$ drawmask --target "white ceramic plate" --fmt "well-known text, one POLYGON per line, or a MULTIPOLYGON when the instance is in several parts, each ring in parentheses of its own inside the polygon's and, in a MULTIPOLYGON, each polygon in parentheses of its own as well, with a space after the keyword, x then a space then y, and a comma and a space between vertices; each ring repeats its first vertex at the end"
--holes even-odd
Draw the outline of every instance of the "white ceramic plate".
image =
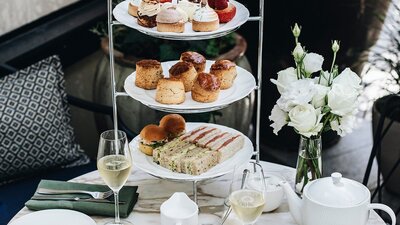
MULTIPOLYGON (((182 110, 195 110, 204 109, 204 111, 209 111, 210 108, 213 108, 226 106, 245 97, 251 93, 256 86, 256 82, 254 76, 249 72, 241 67, 237 66, 237 76, 232 87, 226 90, 221 90, 218 98, 215 102, 207 103, 203 103, 194 101, 191 96, 191 92, 186 92, 186 100, 181 104, 174 105, 170 105, 159 103, 155 100, 156 90, 147 90, 137 87, 134 82, 136 78, 136 72, 134 72, 126 78, 124 86, 126 92, 133 98, 150 107, 155 108, 161 109, 182 110)), ((165 76, 168 77, 168 72, 171 67, 179 61, 169 61, 161 63, 163 71, 165 76)), ((207 60, 206 65, 206 71, 210 71, 209 70, 214 61, 207 60)))
POLYGON ((237 152, 234 156, 227 160, 217 165, 206 172, 202 174, 198 175, 192 175, 174 172, 159 165, 153 162, 153 158, 142 153, 138 148, 139 136, 135 137, 130 144, 133 154, 132 153, 133 161, 134 165, 140 169, 154 176, 161 178, 177 180, 196 181, 208 179, 218 177, 233 171, 236 165, 242 165, 249 162, 252 156, 254 149, 252 143, 249 138, 244 135, 240 132, 233 129, 221 125, 201 123, 186 123, 186 131, 188 132, 202 125, 206 125, 218 128, 225 132, 229 132, 235 134, 241 134, 244 138, 244 145, 242 149, 237 152))
POLYGON ((76 211, 63 209, 50 209, 48 210, 43 210, 34 212, 23 216, 13 221, 10 225, 73 225, 96 225, 94 220, 88 216, 82 213, 76 211))
POLYGON ((128 13, 128 7, 129 1, 127 0, 120 3, 114 8, 113 13, 114 17, 121 23, 127 26, 135 29, 139 31, 148 35, 160 38, 176 40, 198 40, 214 38, 224 36, 229 33, 234 31, 237 29, 249 19, 249 12, 247 8, 240 3, 235 1, 231 0, 230 3, 236 5, 236 14, 234 18, 229 22, 224 24, 220 24, 220 28, 218 30, 210 32, 196 32, 192 30, 192 24, 188 22, 185 25, 185 31, 182 33, 162 32, 158 32, 156 27, 154 28, 149 28, 141 26, 137 23, 137 19, 129 14, 128 13))

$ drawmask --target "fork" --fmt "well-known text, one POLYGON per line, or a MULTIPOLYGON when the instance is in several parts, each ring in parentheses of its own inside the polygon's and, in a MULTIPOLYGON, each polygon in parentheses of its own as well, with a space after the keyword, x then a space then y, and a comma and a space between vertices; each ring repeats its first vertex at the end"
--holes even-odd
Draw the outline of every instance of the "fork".
POLYGON ((37 191, 38 194, 52 195, 65 194, 86 194, 91 196, 95 199, 105 199, 113 195, 113 191, 111 190, 104 192, 96 192, 80 190, 59 190, 51 189, 39 188, 37 191))

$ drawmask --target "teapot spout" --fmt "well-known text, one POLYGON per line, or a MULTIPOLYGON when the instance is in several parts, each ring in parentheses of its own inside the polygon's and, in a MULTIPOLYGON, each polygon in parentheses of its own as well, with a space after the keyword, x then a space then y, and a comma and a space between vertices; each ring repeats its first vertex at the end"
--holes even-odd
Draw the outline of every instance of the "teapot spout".
POLYGON ((302 225, 302 215, 301 211, 302 207, 302 201, 300 197, 298 197, 291 187, 288 182, 284 181, 283 181, 279 184, 282 186, 285 193, 288 201, 289 207, 290 212, 295 221, 298 225, 302 225))

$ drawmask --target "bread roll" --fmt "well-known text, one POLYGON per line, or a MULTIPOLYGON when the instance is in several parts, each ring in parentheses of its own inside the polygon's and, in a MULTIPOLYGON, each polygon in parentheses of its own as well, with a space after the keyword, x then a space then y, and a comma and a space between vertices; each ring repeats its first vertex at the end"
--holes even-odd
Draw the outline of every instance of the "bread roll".
POLYGON ((169 71, 170 77, 182 80, 183 83, 185 88, 185 92, 189 92, 192 89, 195 78, 196 80, 197 74, 196 70, 194 67, 191 63, 185 62, 178 62, 174 66, 173 65, 169 71))
POLYGON ((215 75, 220 79, 221 83, 221 89, 223 90, 232 87, 234 81, 237 75, 236 64, 228 60, 218 60, 211 66, 210 73, 215 75))
POLYGON ((171 140, 185 133, 186 124, 185 120, 181 115, 177 114, 169 114, 165 116, 160 120, 159 126, 164 129, 167 133, 169 140, 171 140))
POLYGON ((162 78, 163 78, 163 73, 161 65, 161 63, 155 60, 141 60, 136 63, 136 74, 135 85, 141 88, 149 90, 154 89, 156 89, 158 81, 162 78))
POLYGON ((164 78, 159 80, 156 91, 156 95, 155 100, 160 103, 165 104, 180 104, 184 102, 185 100, 185 91, 183 82, 181 80, 169 78, 164 78))
POLYGON ((220 89, 221 84, 220 81, 215 75, 207 73, 199 73, 192 89, 191 95, 192 95, 193 100, 206 103, 216 101, 219 95, 220 89))

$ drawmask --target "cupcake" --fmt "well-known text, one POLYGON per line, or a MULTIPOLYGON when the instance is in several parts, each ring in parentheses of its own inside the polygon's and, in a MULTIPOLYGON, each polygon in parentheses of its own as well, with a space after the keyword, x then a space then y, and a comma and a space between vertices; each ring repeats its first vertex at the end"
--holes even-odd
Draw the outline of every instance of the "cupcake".
POLYGON ((192 63, 198 73, 203 72, 205 69, 206 62, 206 58, 202 55, 196 52, 189 51, 182 53, 180 59, 182 61, 192 63))
POLYGON ((232 87, 235 77, 236 79, 237 73, 236 68, 236 64, 228 60, 218 60, 211 66, 210 73, 215 75, 220 79, 221 83, 221 89, 227 89, 231 87, 232 87))
POLYGON ((176 7, 171 6, 171 7, 163 9, 158 14, 156 18, 157 26, 157 31, 162 32, 170 32, 181 33, 183 32, 185 27, 185 23, 184 19, 182 15, 176 8, 176 7))
POLYGON ((141 88, 149 90, 154 89, 156 89, 158 81, 162 78, 163 78, 163 73, 161 65, 161 63, 155 60, 141 60, 136 63, 136 74, 135 85, 141 88))
POLYGON ((160 103, 165 104, 180 104, 184 102, 185 100, 185 92, 184 85, 182 81, 178 79, 168 78, 162 78, 164 79, 160 79, 157 85, 156 94, 155 100, 160 103))
POLYGON ((128 5, 128 13, 132 16, 137 17, 138 7, 140 4, 141 0, 130 0, 129 4, 128 5))
POLYGON ((221 84, 220 81, 215 75, 207 73, 199 73, 195 82, 194 83, 191 94, 194 101, 206 103, 213 102, 217 100, 219 95, 220 89, 221 84))
POLYGON ((157 26, 156 17, 157 15, 160 11, 160 4, 158 0, 142 0, 138 8, 138 13, 137 11, 138 19, 138 24, 142 26, 152 28, 157 26))
POLYGON ((190 2, 187 0, 180 0, 177 6, 178 8, 183 10, 188 16, 189 21, 192 21, 194 12, 201 7, 199 6, 201 5, 191 2, 190 2))
POLYGON ((175 4, 167 2, 167 3, 162 4, 161 6, 161 10, 167 9, 172 7, 177 9, 176 10, 181 14, 181 15, 185 24, 187 22, 189 21, 188 14, 182 9, 175 4))
POLYGON ((193 65, 191 63, 185 62, 179 62, 170 68, 169 73, 170 77, 182 80, 182 81, 184 85, 186 93, 187 92, 191 91, 194 81, 195 80, 197 76, 197 72, 193 65))
POLYGON ((195 11, 193 15, 192 25, 192 29, 195 31, 200 32, 208 32, 217 30, 219 27, 219 18, 216 12, 211 8, 207 5, 205 6, 200 8, 195 11))

